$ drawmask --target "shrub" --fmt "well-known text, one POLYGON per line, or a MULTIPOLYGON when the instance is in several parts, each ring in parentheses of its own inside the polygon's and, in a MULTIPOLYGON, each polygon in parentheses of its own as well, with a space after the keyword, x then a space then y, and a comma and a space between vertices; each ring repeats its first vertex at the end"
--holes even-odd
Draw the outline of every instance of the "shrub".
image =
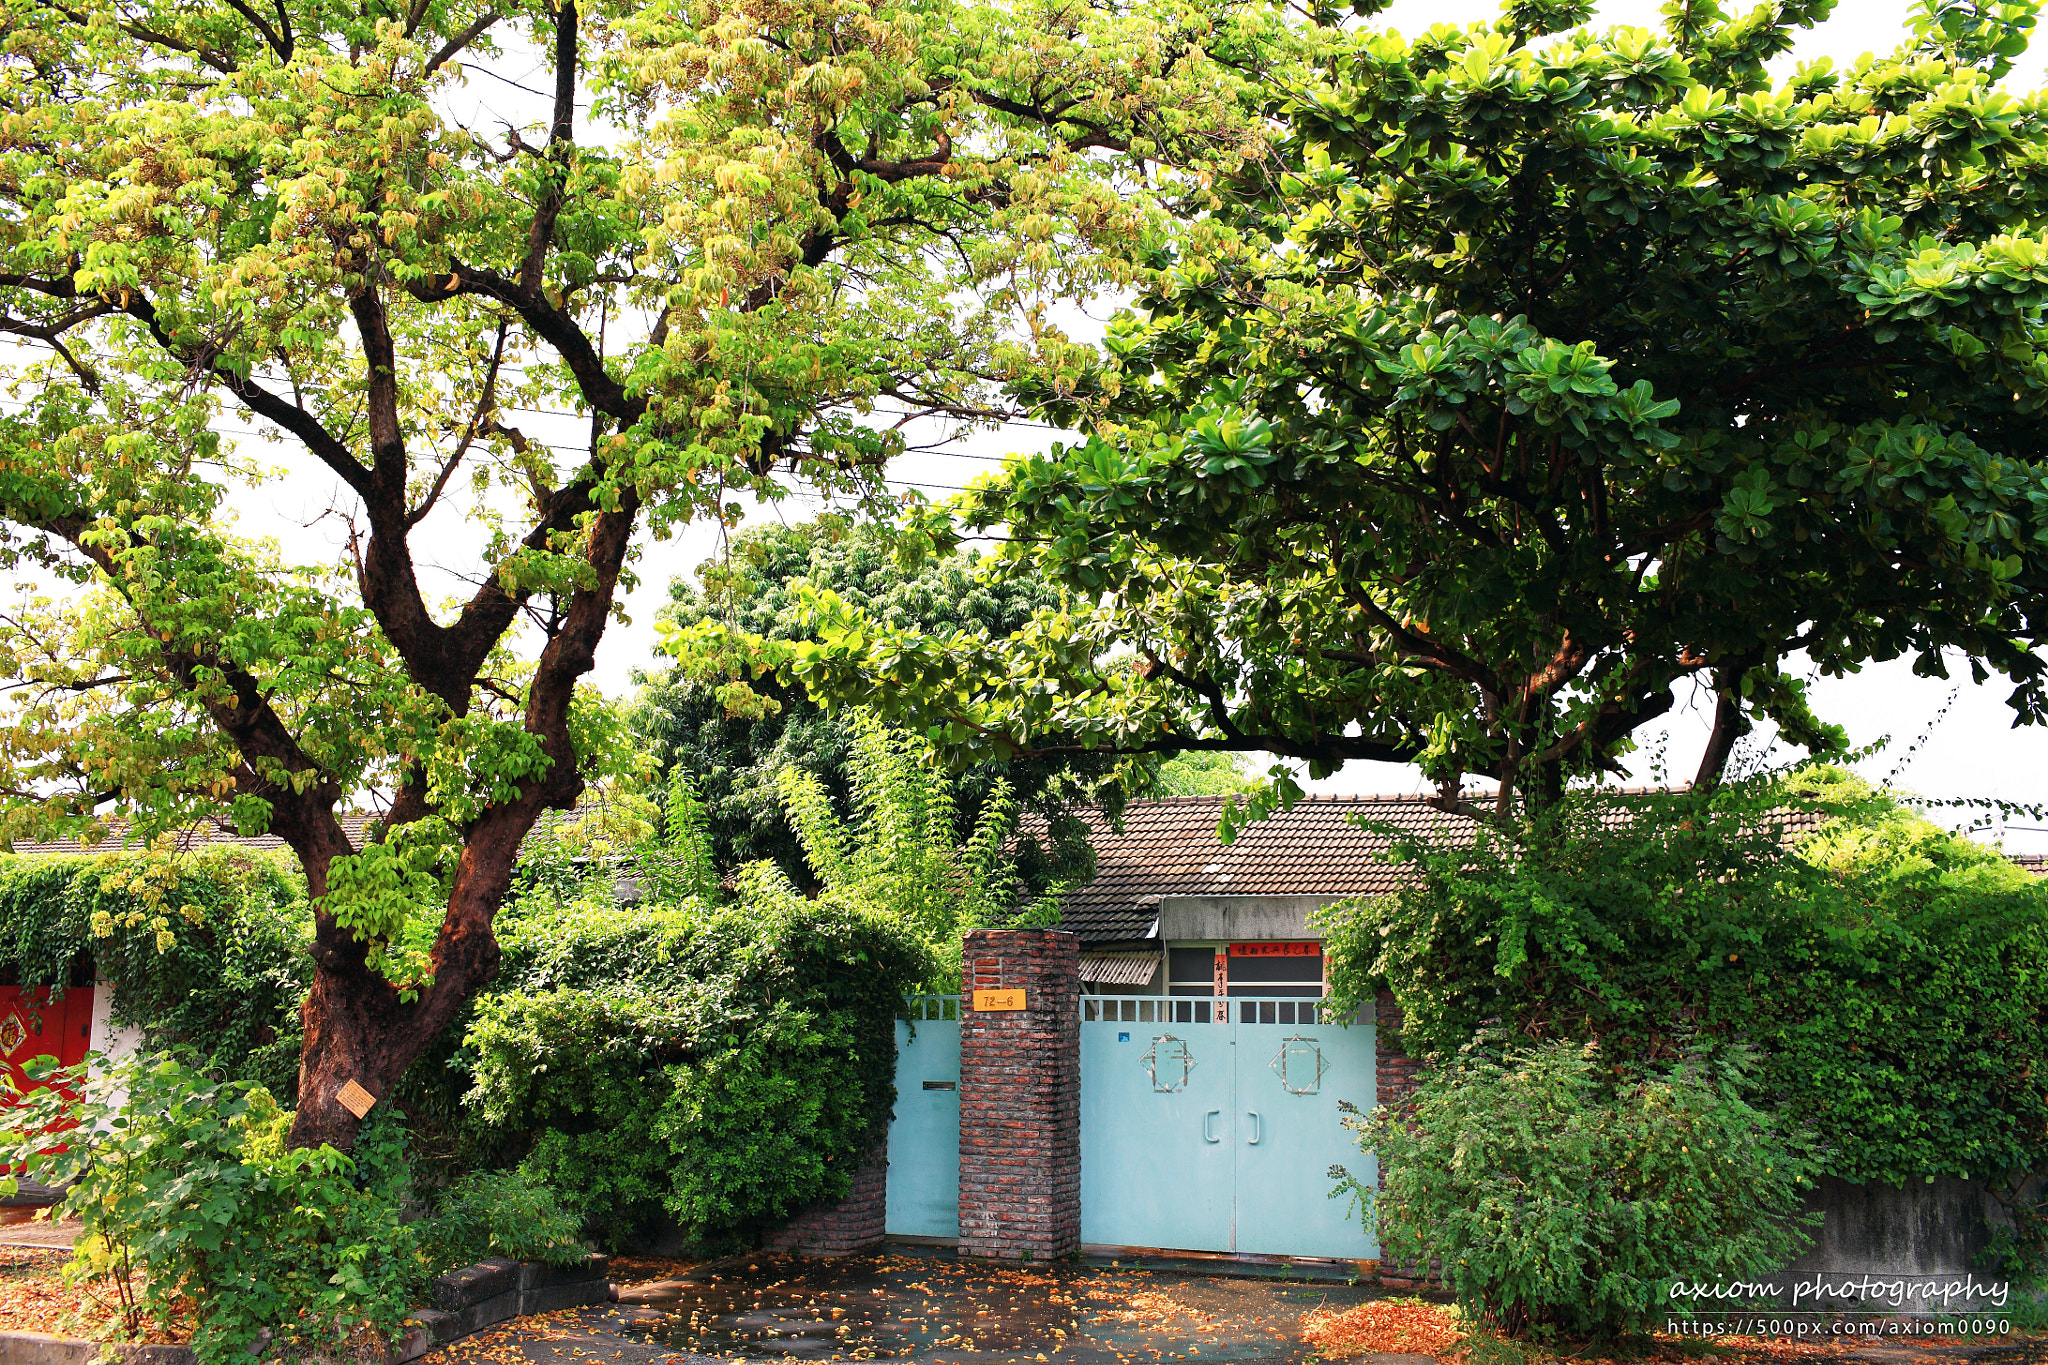
POLYGON ((386 1343, 397 1333, 424 1278, 413 1232, 399 1217, 407 1180, 402 1131, 387 1120, 366 1124, 352 1158, 331 1148, 289 1149, 290 1116, 260 1086, 211 1080, 181 1059, 160 1055, 66 1072, 38 1071, 63 1086, 34 1091, 8 1115, 11 1126, 0 1134, 0 1158, 52 1185, 72 1182, 61 1209, 84 1224, 67 1276, 98 1283, 121 1307, 131 1335, 147 1321, 168 1332, 189 1316, 192 1347, 206 1365, 245 1365, 260 1333, 268 1329, 282 1352, 355 1355, 364 1335, 386 1343), (60 1148, 49 1147, 51 1127, 71 1123, 60 1148))
POLYGON ((483 1122, 524 1140, 528 1146, 523 1165, 559 1189, 567 1206, 615 1247, 657 1224, 665 1207, 672 1163, 653 1127, 671 1092, 660 1063, 692 1023, 687 1009, 664 1009, 661 998, 628 985, 599 989, 513 992, 481 998, 464 1043, 475 1081, 466 1104, 483 1122))
POLYGON ((502 976, 510 990, 480 1000, 464 1045, 476 1080, 467 1102, 488 1124, 525 1135, 525 1168, 559 1188, 565 1205, 618 1241, 668 1215, 706 1245, 735 1245, 815 1201, 844 1197, 852 1174, 882 1141, 894 1101, 894 1023, 904 992, 929 975, 931 962, 919 938, 897 919, 830 896, 807 900, 765 862, 744 874, 734 904, 621 910, 586 904, 535 916, 508 937, 502 976))
POLYGON ((1746 1042, 1760 1054, 1757 1100, 1798 1114, 1819 1132, 1828 1173, 1853 1181, 1899 1184, 1937 1174, 1991 1179, 2048 1166, 2048 1070, 2033 1063, 2048 1052, 2048 885, 1838 773, 1818 772, 1783 785, 1623 800, 1576 794, 1540 821, 1510 834, 1483 830, 1473 844, 1406 843, 1399 852, 1416 875, 1400 893, 1322 911, 1338 1006, 1361 1004, 1384 982, 1400 1002, 1410 1052, 1453 1052, 1489 1019, 1517 1037, 1596 1042, 1613 1062, 1652 1067, 1670 1063, 1687 1037, 1746 1042), (1784 811, 1791 801, 1813 801, 1834 814, 1819 834, 1798 847, 1787 846, 1784 811))
POLYGON ((474 1171, 455 1180, 441 1193, 432 1216, 422 1226, 421 1241, 427 1273, 435 1276, 495 1256, 570 1265, 583 1259, 588 1251, 579 1239, 580 1221, 564 1207, 555 1188, 528 1170, 474 1171))
POLYGON ((1671 1280, 1749 1275, 1781 1268, 1806 1241, 1797 1230, 1800 1190, 1813 1172, 1808 1140, 1746 1103, 1741 1094, 1751 1062, 1736 1051, 1716 1060, 1692 1056, 1669 1070, 1619 1079, 1594 1044, 1549 1043, 1508 1049, 1497 1034, 1483 1034, 1450 1058, 1438 1057, 1407 1108, 1347 1118, 1366 1150, 1377 1153, 1386 1184, 1378 1192, 1346 1177, 1376 1223, 1383 1256, 1406 1262, 1441 1257, 1444 1276, 1465 1308, 1512 1335, 1608 1336, 1637 1328, 1667 1308, 1671 1280))

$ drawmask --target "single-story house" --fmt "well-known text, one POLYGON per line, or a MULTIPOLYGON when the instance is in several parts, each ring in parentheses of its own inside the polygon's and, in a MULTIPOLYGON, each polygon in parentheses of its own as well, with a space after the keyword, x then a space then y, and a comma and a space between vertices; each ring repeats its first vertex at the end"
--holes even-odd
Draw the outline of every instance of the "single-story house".
MULTIPOLYGON (((1097 875, 1062 901, 1062 924, 1080 936, 1083 990, 1089 992, 1282 1000, 1323 995, 1325 977, 1320 935, 1308 924, 1311 911, 1336 901, 1393 891, 1402 874, 1386 857, 1399 836, 1416 834, 1451 840, 1470 839, 1478 827, 1472 816, 1443 810, 1427 795, 1398 796, 1312 796, 1245 828, 1226 846, 1217 835, 1226 797, 1181 797, 1131 802, 1118 827, 1098 818, 1091 829, 1097 875)), ((1787 812, 1788 836, 1801 837, 1817 828, 1823 818, 1811 812, 1787 812)))

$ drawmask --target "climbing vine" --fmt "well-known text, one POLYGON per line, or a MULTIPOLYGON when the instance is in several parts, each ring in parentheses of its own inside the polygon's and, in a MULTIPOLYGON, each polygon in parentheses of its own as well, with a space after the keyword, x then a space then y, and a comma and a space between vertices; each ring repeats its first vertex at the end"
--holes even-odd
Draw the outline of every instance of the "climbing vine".
POLYGON ((467 1109, 525 1149, 525 1169, 558 1187, 577 1210, 621 1240, 667 1215, 704 1244, 746 1245, 751 1235, 814 1201, 844 1197, 852 1174, 883 1139, 894 1100, 894 1027, 902 996, 931 970, 913 926, 835 895, 806 899, 765 861, 742 870, 730 904, 625 909, 596 903, 573 904, 506 925, 502 993, 480 998, 459 1061, 475 1075, 467 1109))
POLYGON ((114 987, 114 1024, 140 1028, 147 1046, 190 1044, 205 1058, 208 1070, 261 1082, 282 1096, 292 1094, 299 1041, 297 1011, 310 972, 302 947, 312 925, 302 880, 287 856, 232 847, 171 854, 140 851, 66 856, 0 855, 0 960, 13 968, 22 987, 49 987, 57 995, 89 970, 114 987))

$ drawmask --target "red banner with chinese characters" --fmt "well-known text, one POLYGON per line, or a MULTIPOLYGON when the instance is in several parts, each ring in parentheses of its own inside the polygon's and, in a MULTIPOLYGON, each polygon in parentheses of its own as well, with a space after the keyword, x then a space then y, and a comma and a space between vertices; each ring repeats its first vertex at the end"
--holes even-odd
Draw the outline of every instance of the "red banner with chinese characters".
POLYGON ((1228 952, 1233 957, 1321 957, 1321 947, 1318 941, 1291 942, 1268 941, 1257 942, 1231 943, 1228 952))

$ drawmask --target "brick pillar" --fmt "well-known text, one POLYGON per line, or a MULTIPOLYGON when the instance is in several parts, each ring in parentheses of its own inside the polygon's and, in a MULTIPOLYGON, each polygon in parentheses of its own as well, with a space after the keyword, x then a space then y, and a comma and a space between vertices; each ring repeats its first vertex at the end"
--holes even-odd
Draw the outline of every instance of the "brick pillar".
POLYGON ((879 1245, 884 1240, 887 1184, 887 1141, 852 1175, 850 1193, 841 1201, 811 1205, 782 1227, 767 1234, 762 1240, 765 1249, 816 1257, 835 1257, 879 1245))
POLYGON ((1053 930, 975 930, 966 935, 963 952, 960 1070, 959 1252, 968 1256, 1047 1260, 1077 1250, 1080 1241, 1079 1056, 1078 939, 1073 933, 1053 930), (976 990, 1023 991, 1025 1009, 980 1011, 973 1008, 976 990))
MULTIPOLYGON (((1381 1105, 1396 1109, 1403 1108, 1419 1083, 1422 1062, 1406 1053, 1400 1034, 1405 1018, 1391 991, 1382 990, 1377 996, 1375 1012, 1376 1080, 1376 1101, 1381 1105)), ((1427 1285, 1440 1285, 1441 1262, 1433 1256, 1428 1267, 1417 1262, 1397 1263, 1381 1260, 1380 1283, 1388 1288, 1417 1288, 1427 1285)), ((1380 1162, 1378 1183, 1384 1188, 1387 1174, 1385 1164, 1380 1162)))
POLYGON ((1376 1004, 1376 1099, 1378 1104, 1399 1109, 1418 1085, 1421 1062, 1405 1053, 1401 1037, 1404 1016, 1391 991, 1383 990, 1378 993, 1376 1004))

